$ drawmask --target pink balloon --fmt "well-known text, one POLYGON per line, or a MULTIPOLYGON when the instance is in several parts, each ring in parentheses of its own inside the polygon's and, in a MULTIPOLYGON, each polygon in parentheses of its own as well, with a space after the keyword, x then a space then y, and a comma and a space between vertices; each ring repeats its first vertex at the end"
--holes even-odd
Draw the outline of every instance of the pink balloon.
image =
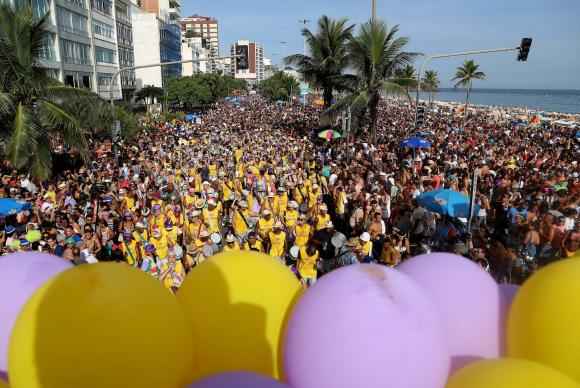
POLYGON ((0 372, 7 370, 7 357, 9 340, 14 323, 20 311, 32 294, 48 280, 59 273, 73 266, 70 262, 56 256, 35 252, 22 252, 0 257, 0 372))
POLYGON ((501 315, 501 306, 498 285, 492 277, 475 263, 463 257, 452 254, 442 253, 434 253, 414 257, 398 266, 399 270, 408 275, 421 285, 434 302, 443 317, 448 345, 451 355, 451 366, 452 372, 461 368, 471 362, 484 358, 496 358, 500 357, 502 324, 501 315))
POLYGON ((503 283, 498 285, 499 290, 500 302, 500 320, 501 324, 500 337, 501 355, 504 356, 506 347, 506 339, 507 321, 512 302, 516 295, 519 289, 519 286, 512 284, 507 284, 503 283))
POLYGON ((401 388, 420 388, 443 387, 448 376, 450 360, 439 316, 433 304, 417 284, 404 274, 383 266, 362 264, 342 268, 323 277, 300 298, 290 316, 284 340, 283 363, 286 380, 292 388, 351 388, 355 387, 374 388, 394 387, 401 388))

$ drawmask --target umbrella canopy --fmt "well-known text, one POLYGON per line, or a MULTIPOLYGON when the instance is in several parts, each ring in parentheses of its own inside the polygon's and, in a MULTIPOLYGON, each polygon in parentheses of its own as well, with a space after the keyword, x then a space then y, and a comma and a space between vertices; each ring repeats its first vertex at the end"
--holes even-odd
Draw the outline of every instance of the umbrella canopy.
POLYGON ((417 137, 412 137, 405 140, 404 140, 400 143, 401 147, 406 148, 430 148, 432 143, 424 139, 417 137))
POLYGON ((330 130, 325 130, 318 133, 318 137, 324 139, 325 139, 328 141, 341 138, 343 136, 337 131, 332 130, 328 129, 330 130))
POLYGON ((32 204, 20 200, 8 198, 2 198, 0 201, 0 216, 6 216, 15 214, 21 211, 30 209, 32 204))
MULTIPOLYGON (((442 189, 423 193, 423 194, 416 198, 419 205, 433 212, 443 215, 447 215, 454 218, 469 218, 469 197, 458 192, 446 189, 442 189)), ((477 214, 478 210, 476 205, 475 214, 477 214)))

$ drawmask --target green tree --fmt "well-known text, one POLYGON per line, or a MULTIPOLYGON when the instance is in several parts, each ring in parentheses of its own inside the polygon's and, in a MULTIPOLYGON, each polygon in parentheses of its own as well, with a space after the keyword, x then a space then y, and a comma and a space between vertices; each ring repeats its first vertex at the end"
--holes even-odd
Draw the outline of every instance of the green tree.
POLYGON ((189 77, 184 77, 170 80, 166 87, 168 100, 171 105, 178 105, 183 108, 189 110, 195 107, 203 106, 212 103, 214 99, 211 92, 209 83, 205 82, 202 77, 196 76, 189 77))
POLYGON ((76 150, 84 159, 88 158, 87 130, 81 126, 82 118, 77 111, 71 110, 67 103, 73 100, 89 102, 85 99, 90 93, 66 87, 50 78, 46 70, 39 65, 39 61, 47 34, 46 24, 47 16, 35 19, 29 2, 16 2, 17 6, 0 5, 0 130, 3 140, 5 154, 15 168, 29 170, 35 177, 46 178, 50 175, 52 164, 51 145, 58 143, 64 144, 67 149, 76 150))
POLYGON ((431 105, 435 94, 438 90, 440 83, 437 72, 432 70, 427 70, 425 73, 423 78, 421 82, 421 89, 429 93, 429 104, 431 105))
POLYGON ((452 78, 452 81, 457 81, 454 86, 456 87, 464 87, 466 90, 466 99, 464 115, 463 122, 463 127, 465 127, 466 122, 468 115, 468 108, 470 93, 472 86, 473 80, 485 80, 486 76, 484 72, 479 71, 479 65, 472 60, 466 60, 463 65, 458 67, 454 78, 452 78))
POLYGON ((404 67, 395 71, 395 77, 394 82, 399 85, 403 87, 405 90, 406 95, 410 97, 410 89, 416 89, 417 85, 417 77, 415 68, 410 63, 404 67))
POLYGON ((136 101, 144 101, 148 105, 153 104, 155 100, 158 100, 164 96, 164 91, 162 88, 156 87, 152 85, 146 85, 135 94, 136 101))
POLYGON ((369 132, 371 136, 371 141, 375 142, 378 113, 378 106, 381 99, 381 92, 384 91, 405 94, 409 95, 404 85, 409 79, 398 77, 398 71, 411 64, 417 54, 403 51, 409 40, 405 37, 397 37, 399 26, 388 29, 383 21, 377 20, 368 22, 362 25, 358 34, 350 39, 348 46, 351 66, 356 72, 356 81, 350 89, 350 94, 335 105, 332 110, 343 109, 347 106, 351 106, 355 116, 363 117, 368 110, 369 118, 369 132))
POLYGON ((261 82, 258 87, 260 94, 273 101, 286 100, 290 97, 298 95, 300 90, 300 85, 296 79, 292 76, 287 74, 282 71, 278 71, 270 78, 261 82))
POLYGON ((332 102, 334 90, 344 90, 344 84, 348 78, 343 73, 348 66, 347 42, 351 38, 354 25, 347 25, 347 19, 334 20, 325 15, 318 20, 318 31, 314 33, 307 29, 303 29, 302 34, 305 38, 311 55, 296 54, 285 58, 285 63, 297 66, 299 71, 304 77, 305 81, 323 90, 324 107, 329 108, 332 102))

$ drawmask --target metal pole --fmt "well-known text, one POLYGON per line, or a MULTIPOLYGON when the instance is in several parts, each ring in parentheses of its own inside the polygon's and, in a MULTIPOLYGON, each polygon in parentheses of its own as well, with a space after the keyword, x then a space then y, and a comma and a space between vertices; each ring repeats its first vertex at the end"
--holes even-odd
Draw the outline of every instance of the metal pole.
POLYGON ((519 46, 515 48, 507 48, 491 49, 483 50, 469 51, 447 54, 439 54, 435 55, 427 56, 425 60, 421 66, 417 76, 416 104, 415 109, 415 130, 417 126, 418 111, 419 101, 419 96, 421 84, 421 77, 424 69, 429 62, 434 59, 449 58, 453 57, 474 55, 491 53, 495 53, 516 51, 521 50, 519 46))
MULTIPOLYGON (((307 52, 307 45, 306 36, 304 36, 303 47, 303 55, 306 56, 307 52)), ((298 21, 303 24, 304 24, 304 28, 306 28, 306 25, 311 21, 307 19, 303 19, 298 21)), ((303 105, 305 108, 306 104, 306 94, 304 96, 303 105)))
MULTIPOLYGON (((109 86, 109 96, 111 111, 113 122, 113 128, 119 127, 118 126, 116 115, 113 94, 113 85, 116 78, 122 73, 128 71, 147 68, 158 67, 177 64, 192 63, 197 63, 205 61, 228 59, 235 58, 240 55, 234 55, 232 56, 213 58, 209 58, 186 60, 163 62, 159 63, 121 68, 114 73, 111 78, 111 82, 109 86)), ((116 163, 118 166, 118 151, 115 143, 113 140, 113 151, 115 155, 116 163)))
POLYGON ((468 233, 471 233, 473 219, 474 215, 476 195, 477 195, 477 190, 479 171, 480 170, 476 169, 473 174, 473 178, 472 185, 470 193, 470 197, 469 212, 468 218, 467 229, 468 233))
POLYGON ((374 22, 376 21, 376 16, 377 12, 376 5, 377 7, 376 0, 372 0, 371 3, 371 21, 374 22))

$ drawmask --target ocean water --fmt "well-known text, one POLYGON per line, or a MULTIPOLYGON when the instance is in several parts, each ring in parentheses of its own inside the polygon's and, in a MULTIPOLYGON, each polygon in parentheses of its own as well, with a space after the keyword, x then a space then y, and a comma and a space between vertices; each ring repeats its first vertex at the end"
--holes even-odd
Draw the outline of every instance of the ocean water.
MULTIPOLYGON (((546 90, 524 89, 472 89, 470 96, 470 104, 515 107, 526 107, 530 110, 534 110, 550 112, 575 113, 580 113, 580 90, 546 90)), ((452 89, 442 88, 434 97, 435 100, 450 102, 465 102, 466 92, 464 89, 452 89)), ((421 99, 428 99, 427 93, 421 93, 421 99)))

